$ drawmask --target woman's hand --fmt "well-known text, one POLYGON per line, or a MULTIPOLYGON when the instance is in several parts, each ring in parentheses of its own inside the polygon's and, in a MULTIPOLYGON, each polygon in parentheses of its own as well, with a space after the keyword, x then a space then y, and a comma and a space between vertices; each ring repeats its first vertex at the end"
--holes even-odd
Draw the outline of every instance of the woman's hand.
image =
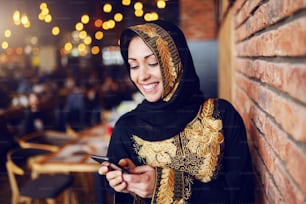
POLYGON ((119 165, 123 167, 128 170, 130 174, 123 173, 119 170, 109 170, 109 162, 103 162, 99 170, 99 174, 106 175, 106 179, 108 180, 109 184, 115 191, 120 192, 135 194, 141 197, 145 198, 149 198, 153 196, 154 189, 155 185, 155 169, 148 165, 138 166, 136 167, 134 163, 130 159, 126 158, 119 161, 119 165))
MULTIPOLYGON (((122 171, 118 170, 114 170, 110 168, 110 162, 104 161, 106 162, 101 163, 101 167, 99 168, 98 173, 102 175, 105 175, 107 180, 108 180, 109 184, 115 191, 119 192, 123 192, 128 193, 128 192, 126 189, 127 185, 125 181, 123 179, 123 175, 122 171)), ((119 161, 119 164, 122 165, 123 168, 127 168, 129 167, 127 161, 123 161, 126 159, 123 159, 119 161)), ((134 167, 132 166, 133 162, 130 162, 130 168, 134 167)))
POLYGON ((129 170, 131 174, 123 174, 123 178, 126 183, 127 183, 127 187, 126 190, 135 194, 143 198, 151 198, 153 195, 155 184, 156 179, 155 170, 154 168, 148 165, 144 165, 142 166, 138 166, 131 170, 129 170))

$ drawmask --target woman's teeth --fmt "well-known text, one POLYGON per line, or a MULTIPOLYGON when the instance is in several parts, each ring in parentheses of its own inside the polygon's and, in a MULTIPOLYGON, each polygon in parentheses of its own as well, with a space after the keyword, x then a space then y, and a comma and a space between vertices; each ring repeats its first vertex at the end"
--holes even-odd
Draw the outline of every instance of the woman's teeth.
POLYGON ((150 91, 156 87, 157 85, 157 83, 153 83, 155 84, 144 85, 142 86, 145 91, 150 91))

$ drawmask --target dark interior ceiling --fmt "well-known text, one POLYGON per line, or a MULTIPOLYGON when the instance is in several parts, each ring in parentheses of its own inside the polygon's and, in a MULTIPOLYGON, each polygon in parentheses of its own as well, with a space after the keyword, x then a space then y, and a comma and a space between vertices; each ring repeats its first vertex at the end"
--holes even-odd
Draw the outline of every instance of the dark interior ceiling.
MULTIPOLYGON (((59 41, 61 37, 67 33, 72 32, 75 28, 75 24, 80 21, 80 16, 87 13, 90 17, 90 21, 84 29, 91 34, 98 30, 93 24, 94 20, 101 18, 102 20, 106 20, 112 17, 115 12, 121 12, 124 16, 124 20, 116 25, 115 29, 106 31, 104 33, 104 39, 100 43, 102 46, 117 43, 118 37, 122 29, 127 26, 130 25, 144 22, 143 18, 137 17, 134 16, 134 10, 133 6, 136 1, 132 0, 130 6, 121 6, 121 0, 112 0, 110 1, 102 0, 47 0, 43 1, 39 0, 0 0, 0 42, 2 42, 4 37, 3 33, 6 29, 10 29, 12 32, 12 37, 8 39, 10 47, 20 47, 24 46, 26 39, 32 36, 37 36, 41 44, 55 43, 59 41), (13 24, 12 16, 15 10, 19 10, 29 16, 31 23, 31 28, 25 28, 13 24), (39 4, 45 1, 47 4, 53 19, 51 23, 47 24, 39 20, 38 17, 40 11, 39 4), (103 13, 102 6, 106 3, 111 3, 113 7, 113 12, 109 14, 103 13), (56 25, 59 26, 61 30, 61 35, 56 37, 51 35, 51 28, 56 25)), ((165 9, 156 9, 156 0, 136 0, 142 2, 143 2, 144 8, 143 9, 145 13, 151 11, 157 11, 160 19, 165 19, 174 23, 178 24, 179 18, 179 0, 167 0, 167 5, 165 9)))

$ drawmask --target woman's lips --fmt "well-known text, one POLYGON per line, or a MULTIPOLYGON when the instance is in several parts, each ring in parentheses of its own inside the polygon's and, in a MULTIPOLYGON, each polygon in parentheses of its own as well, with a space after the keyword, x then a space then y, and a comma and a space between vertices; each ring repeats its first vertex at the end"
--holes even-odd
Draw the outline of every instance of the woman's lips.
POLYGON ((153 90, 154 88, 158 86, 158 83, 153 83, 149 84, 144 84, 143 83, 142 88, 145 92, 149 92, 153 90))

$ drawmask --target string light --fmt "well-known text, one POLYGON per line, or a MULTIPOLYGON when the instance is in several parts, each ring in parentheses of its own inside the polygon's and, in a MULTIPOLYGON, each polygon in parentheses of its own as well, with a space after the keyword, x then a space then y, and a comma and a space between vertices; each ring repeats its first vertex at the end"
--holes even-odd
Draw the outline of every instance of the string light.
POLYGON ((38 15, 38 19, 45 22, 46 23, 51 23, 52 21, 52 16, 48 7, 47 3, 44 2, 40 4, 40 10, 41 10, 39 14, 38 15))
POLYGON ((108 3, 106 3, 103 7, 103 11, 106 13, 110 13, 112 10, 112 5, 108 3))
MULTIPOLYGON (((89 28, 93 29, 92 26, 94 26, 95 32, 91 36, 86 32, 85 28, 85 24, 89 23, 91 18, 88 14, 84 14, 80 15, 80 22, 75 23, 75 31, 77 34, 77 40, 73 39, 71 41, 71 48, 67 49, 67 45, 65 43, 65 52, 72 52, 72 49, 79 49, 77 44, 82 42, 86 47, 92 43, 92 37, 96 40, 102 40, 105 34, 102 29, 107 30, 114 29, 119 23, 123 21, 125 17, 122 12, 113 12, 114 9, 112 4, 110 3, 106 3, 102 5, 100 12, 110 13, 114 16, 110 20, 104 19, 110 15, 100 15, 102 19, 97 19, 93 21, 89 28)), ((140 0, 136 1, 126 0, 121 1, 122 6, 130 7, 126 9, 134 9, 134 13, 136 17, 143 17, 145 21, 150 21, 157 20, 159 17, 157 12, 144 13, 145 8, 147 4, 147 0, 146 3, 142 3, 140 0)), ((13 20, 15 25, 21 25, 25 27, 25 28, 29 28, 31 25, 30 19, 28 15, 22 11, 16 9, 13 14, 13 20)), ((41 21, 47 23, 51 23, 53 18, 46 2, 42 2, 39 6, 40 11, 36 17, 41 21)), ((154 0, 156 7, 154 8, 162 9, 166 7, 167 0, 154 0)), ((51 29, 51 34, 54 36, 60 35, 61 31, 59 26, 53 26, 51 29)), ((11 35, 11 31, 7 29, 3 35, 8 39, 11 35)), ((99 50, 94 52, 87 47, 87 52, 97 53, 101 52, 99 46, 93 50, 99 50)), ((78 50, 80 53, 85 51, 78 50)), ((117 3, 114 5, 118 5, 117 3)), ((70 32, 73 33, 74 31, 70 32)))
POLYGON ((81 39, 85 39, 87 36, 87 32, 83 30, 79 33, 79 38, 81 39))
POLYGON ((13 20, 15 25, 19 25, 21 22, 20 23, 21 16, 21 12, 18 10, 16 10, 13 14, 13 20))
POLYGON ((44 15, 45 16, 49 14, 49 10, 46 6, 46 8, 43 8, 41 11, 42 15, 44 15))
POLYGON ((40 9, 42 10, 46 8, 47 8, 47 3, 43 2, 40 4, 40 9))
POLYGON ((123 19, 123 15, 120 13, 116 13, 114 16, 114 20, 117 22, 121 22, 123 19))
POLYGON ((103 39, 103 32, 101 31, 97 31, 95 34, 95 39, 99 40, 103 39))
POLYGON ((134 7, 135 10, 139 10, 143 9, 143 4, 140 2, 135 2, 134 7))
POLYGON ((85 51, 86 47, 87 46, 83 43, 80 43, 77 47, 80 52, 81 52, 85 51))
POLYGON ((94 23, 94 25, 96 28, 100 28, 102 25, 103 21, 100 19, 96 19, 94 23))
POLYGON ((111 19, 111 20, 108 21, 108 26, 111 30, 112 29, 114 28, 116 23, 115 22, 115 21, 111 19))
POLYGON ((73 47, 72 43, 69 42, 65 43, 64 48, 64 49, 69 52, 70 51, 71 51, 73 47))
POLYGON ((25 25, 24 23, 24 28, 29 28, 31 25, 32 24, 28 21, 25 25))
POLYGON ((78 32, 79 31, 83 30, 84 26, 81 22, 77 22, 79 23, 76 23, 75 28, 78 32))
POLYGON ((91 53, 94 55, 95 55, 99 54, 100 50, 101 49, 97 46, 93 46, 91 49, 91 53))
POLYGON ((25 25, 29 20, 26 14, 25 16, 24 13, 21 17, 21 19, 20 19, 22 24, 25 25))
POLYGON ((89 36, 88 36, 84 39, 84 43, 87 45, 90 45, 92 42, 92 38, 89 36))
POLYGON ((145 21, 151 21, 158 20, 158 18, 159 18, 157 13, 156 12, 152 12, 150 13, 146 13, 144 16, 145 21))
POLYGON ((2 45, 2 49, 7 49, 8 47, 8 42, 4 41, 3 40, 1 47, 2 45))
POLYGON ((166 7, 166 3, 165 0, 158 0, 157 3, 157 8, 162 9, 164 9, 166 7))
POLYGON ((81 21, 84 25, 85 24, 89 23, 90 18, 89 17, 87 14, 85 14, 81 17, 81 21))
POLYGON ((122 5, 125 6, 129 6, 131 3, 131 1, 129 0, 122 0, 122 5))
POLYGON ((143 10, 135 10, 134 14, 135 14, 136 17, 141 17, 143 14, 144 13, 143 10))
POLYGON ((59 35, 60 31, 60 28, 58 26, 54 26, 52 29, 52 34, 55 36, 59 35))
POLYGON ((11 37, 11 31, 8 29, 6 29, 4 33, 4 36, 7 38, 11 37))
POLYGON ((29 19, 27 15, 23 13, 22 15, 21 12, 17 10, 13 13, 13 20, 15 25, 19 25, 22 24, 25 28, 29 28, 31 24, 29 19))

